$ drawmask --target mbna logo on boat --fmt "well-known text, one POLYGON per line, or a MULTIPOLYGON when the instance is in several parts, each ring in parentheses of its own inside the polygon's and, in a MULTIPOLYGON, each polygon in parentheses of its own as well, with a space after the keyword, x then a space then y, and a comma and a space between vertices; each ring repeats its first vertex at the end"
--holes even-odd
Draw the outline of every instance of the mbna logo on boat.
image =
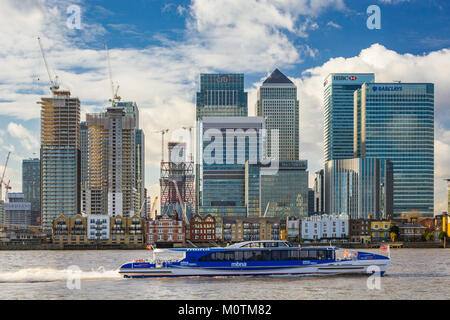
POLYGON ((246 267, 247 265, 247 263, 245 262, 235 262, 231 263, 231 266, 234 267, 246 267))

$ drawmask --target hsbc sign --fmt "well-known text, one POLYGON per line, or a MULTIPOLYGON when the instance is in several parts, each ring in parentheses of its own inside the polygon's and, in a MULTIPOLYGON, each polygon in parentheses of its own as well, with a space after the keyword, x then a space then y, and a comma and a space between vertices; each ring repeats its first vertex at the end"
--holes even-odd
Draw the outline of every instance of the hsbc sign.
POLYGON ((333 75, 333 80, 342 81, 348 81, 348 80, 352 81, 357 80, 357 76, 353 75, 335 75, 334 77, 333 75))

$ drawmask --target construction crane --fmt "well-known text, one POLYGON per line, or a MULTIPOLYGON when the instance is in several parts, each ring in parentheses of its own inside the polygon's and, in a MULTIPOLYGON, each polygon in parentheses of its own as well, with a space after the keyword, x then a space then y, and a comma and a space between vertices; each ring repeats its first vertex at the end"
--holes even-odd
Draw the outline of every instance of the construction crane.
POLYGON ((106 43, 105 42, 105 47, 107 59, 108 69, 110 82, 112 93, 112 99, 109 99, 109 100, 114 108, 117 104, 117 102, 121 100, 121 98, 118 94, 119 85, 116 86, 118 87, 115 87, 113 82, 112 71, 110 61, 109 51, 106 43))
POLYGON ((161 133, 162 137, 161 152, 161 162, 164 162, 164 135, 170 130, 168 129, 160 129, 162 130, 152 131, 155 133, 161 133))
POLYGON ((8 183, 4 183, 5 187, 5 202, 9 201, 8 200, 8 194, 10 189, 12 189, 12 187, 10 185, 10 180, 8 180, 8 183))
POLYGON ((169 179, 169 181, 173 183, 175 187, 178 200, 182 209, 183 218, 185 222, 186 226, 189 226, 189 221, 187 217, 186 203, 183 200, 179 191, 178 186, 176 180, 172 179, 169 179))
POLYGON ((4 179, 6 170, 8 163, 11 152, 12 151, 9 151, 7 156, 5 164, 3 170, 2 175, 0 179, 0 200, 2 200, 2 187, 4 183, 4 179))
POLYGON ((189 157, 190 155, 189 161, 192 161, 193 159, 192 151, 193 147, 192 130, 195 127, 191 126, 183 126, 182 128, 186 130, 189 130, 190 138, 190 143, 189 150, 190 148, 189 153, 190 153, 189 157))
POLYGON ((37 37, 41 52, 45 65, 49 78, 51 85, 50 89, 52 92, 53 93, 59 89, 58 79, 58 75, 57 77, 56 73, 54 77, 52 77, 47 61, 43 47, 41 41, 40 37, 37 37))

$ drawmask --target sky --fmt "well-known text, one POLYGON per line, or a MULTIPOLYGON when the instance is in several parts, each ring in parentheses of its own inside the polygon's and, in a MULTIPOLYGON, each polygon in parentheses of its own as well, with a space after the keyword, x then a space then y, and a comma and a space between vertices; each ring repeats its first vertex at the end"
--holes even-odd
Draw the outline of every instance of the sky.
POLYGON ((312 187, 314 172, 323 167, 323 80, 331 72, 374 72, 376 81, 431 82, 435 84, 435 214, 447 210, 447 185, 443 178, 450 178, 450 2, 437 0, 195 0, 188 1, 140 0, 109 0, 101 1, 73 0, 0 0, 0 171, 3 167, 8 151, 12 151, 6 174, 7 180, 11 180, 12 192, 21 192, 21 159, 39 156, 40 107, 37 103, 41 96, 49 96, 49 80, 36 37, 41 38, 52 75, 57 75, 61 86, 70 90, 81 102, 82 121, 86 113, 102 111, 112 96, 104 44, 108 44, 114 83, 119 85, 119 94, 124 101, 136 101, 140 111, 140 125, 146 136, 146 185, 151 196, 159 195, 159 162, 161 158, 161 136, 154 131, 169 127, 174 132, 184 126, 195 125, 195 94, 198 89, 200 72, 244 73, 250 115, 254 115, 257 87, 277 67, 297 85, 300 104, 300 159, 308 159, 309 183, 312 187), (368 29, 367 20, 374 13, 366 11, 371 4, 380 7, 380 29, 368 29))

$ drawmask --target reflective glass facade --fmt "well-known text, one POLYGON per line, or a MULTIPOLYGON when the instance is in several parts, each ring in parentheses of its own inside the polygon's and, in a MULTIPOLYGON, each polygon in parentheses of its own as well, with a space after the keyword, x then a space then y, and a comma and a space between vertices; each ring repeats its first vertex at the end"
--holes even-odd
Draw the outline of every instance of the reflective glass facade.
POLYGON ((325 213, 330 214, 347 214, 353 219, 367 219, 370 217, 374 219, 383 219, 392 214, 392 162, 385 160, 381 160, 374 158, 355 158, 353 159, 345 159, 331 160, 326 162, 324 171, 325 187, 325 213))
POLYGON ((248 160, 251 164, 257 164, 261 150, 260 142, 264 121, 262 117, 205 117, 200 124, 201 140, 201 155, 202 163, 200 167, 199 186, 200 195, 199 212, 202 216, 209 214, 213 216, 247 216, 245 167, 248 160), (215 137, 208 136, 206 132, 216 132, 215 137))
POLYGON ((363 85, 361 89, 355 92, 355 113, 357 117, 357 124, 355 128, 355 154, 364 157, 372 157, 391 160, 393 167, 394 193, 393 197, 394 209, 394 216, 413 211, 417 211, 424 216, 433 216, 434 210, 434 85, 430 83, 374 83, 363 85))
POLYGON ((24 195, 24 201, 31 203, 31 225, 39 225, 40 211, 40 160, 36 158, 34 159, 24 159, 22 162, 22 191, 24 195))
POLYGON ((248 116, 247 94, 244 90, 244 74, 200 74, 200 90, 197 94, 196 99, 196 120, 200 120, 207 116, 248 116))
POLYGON ((272 175, 261 172, 261 214, 267 217, 278 217, 291 216, 304 217, 308 216, 308 181, 307 160, 288 160, 279 162, 279 168, 277 173, 272 175))
POLYGON ((353 128, 354 124, 353 109, 353 95, 355 90, 361 87, 364 82, 374 82, 374 74, 370 73, 353 73, 349 74, 345 73, 332 73, 325 79, 324 86, 324 158, 325 162, 334 159, 344 159, 353 158, 353 128))

